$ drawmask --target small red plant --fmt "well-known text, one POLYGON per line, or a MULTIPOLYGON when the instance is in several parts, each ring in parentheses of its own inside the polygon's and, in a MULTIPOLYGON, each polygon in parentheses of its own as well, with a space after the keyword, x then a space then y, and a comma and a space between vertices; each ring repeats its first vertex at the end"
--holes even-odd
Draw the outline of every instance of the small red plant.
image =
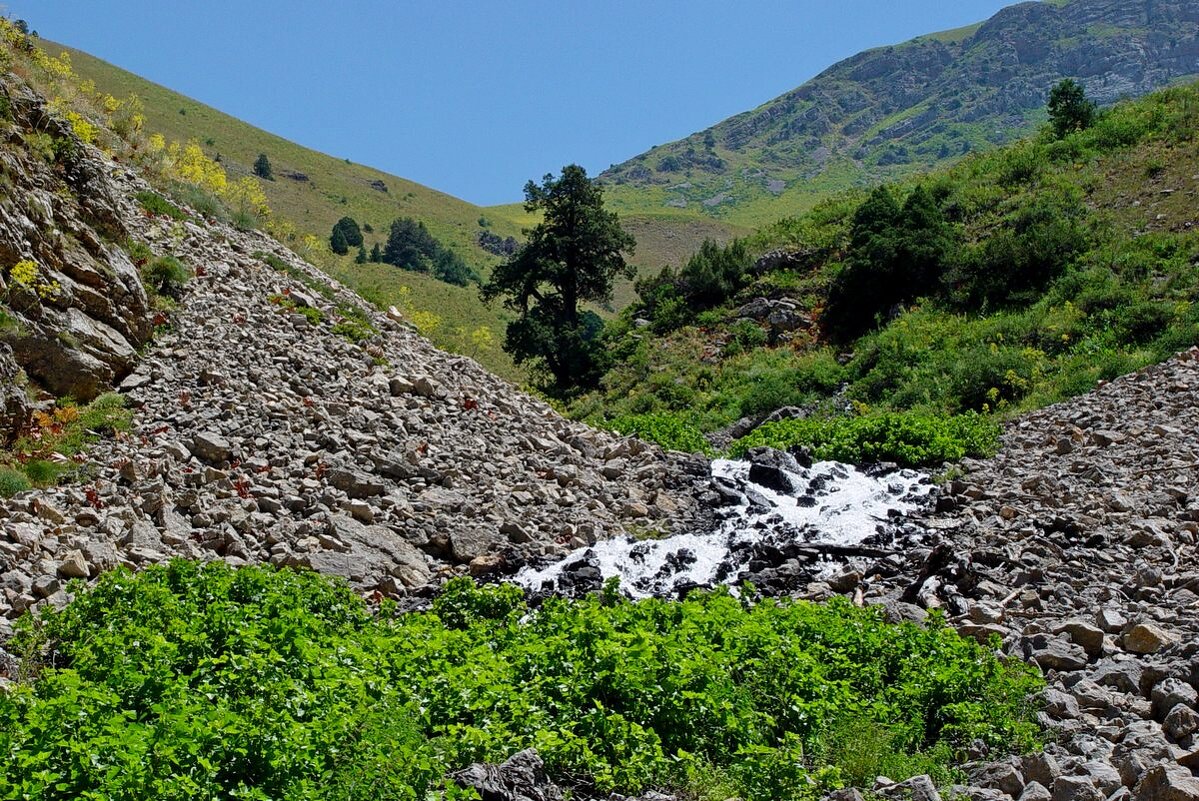
POLYGON ((87 503, 94 509, 99 510, 104 507, 103 501, 100 498, 98 489, 93 485, 85 488, 84 492, 87 503))

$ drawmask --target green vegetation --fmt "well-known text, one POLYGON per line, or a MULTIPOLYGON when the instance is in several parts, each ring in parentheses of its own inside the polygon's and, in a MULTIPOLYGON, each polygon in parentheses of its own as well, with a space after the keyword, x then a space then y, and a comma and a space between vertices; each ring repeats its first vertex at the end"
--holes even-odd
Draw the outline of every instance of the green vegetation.
POLYGON ((908 412, 873 414, 856 417, 791 419, 766 423, 736 442, 731 451, 732 456, 741 457, 753 447, 766 446, 784 450, 794 446, 805 446, 816 459, 858 463, 895 462, 902 466, 923 466, 958 460, 966 456, 985 456, 994 453, 1000 431, 999 425, 987 417, 976 414, 943 417, 908 412))
POLYGON ((543 388, 560 397, 582 387, 592 387, 598 377, 601 320, 596 313, 580 308, 583 303, 603 304, 610 300, 615 277, 633 278, 634 270, 625 262, 624 253, 633 251, 636 242, 621 227, 616 215, 603 209, 603 190, 588 179, 585 170, 577 165, 564 166, 558 178, 547 174, 540 186, 530 180, 525 187, 526 211, 543 214, 543 220, 527 232, 528 242, 494 271, 480 293, 487 303, 503 297, 505 306, 519 316, 507 326, 504 348, 518 364, 529 363, 540 375, 543 388))
POLYGON ((180 221, 188 219, 188 215, 181 209, 157 193, 148 190, 137 193, 136 198, 141 206, 149 213, 168 217, 175 220, 180 221))
MULTIPOLYGON (((331 239, 334 241, 340 232, 342 240, 347 247, 359 247, 363 246, 364 241, 362 232, 357 222, 351 217, 345 216, 340 219, 334 225, 332 230, 331 239)), ((339 252, 337 248, 335 245, 333 249, 335 253, 339 252)), ((345 251, 340 251, 343 256, 345 251)))
POLYGON ((1055 134, 1060 139, 1075 131, 1085 130, 1093 124, 1097 113, 1096 105, 1086 98, 1084 88, 1072 79, 1065 79, 1053 87, 1049 95, 1048 108, 1049 118, 1055 134))
POLYGON ((0 698, 0 793, 3 797, 143 799, 242 798, 346 799, 425 798, 431 790, 464 795, 442 784, 446 770, 536 747, 556 780, 603 794, 664 786, 704 800, 738 795, 750 801, 811 798, 844 783, 868 784, 884 769, 893 780, 928 771, 943 782, 953 778, 951 763, 977 738, 998 751, 1035 748, 1038 740, 1030 697, 1042 684, 1031 667, 996 659, 993 649, 959 637, 935 615, 926 627, 884 624, 879 610, 783 601, 750 605, 720 590, 681 601, 623 601, 612 589, 584 601, 551 600, 531 611, 513 586, 477 588, 466 578, 451 581, 430 612, 373 616, 349 589, 314 574, 177 561, 133 574, 121 570, 104 576, 64 609, 22 620, 14 647, 25 655, 23 680, 0 698))
POLYGON ((625 435, 636 435, 642 439, 656 443, 666 449, 692 453, 712 453, 712 448, 705 439, 700 429, 682 415, 665 412, 634 415, 625 415, 611 420, 607 425, 613 430, 625 435))
POLYGON ((80 465, 71 458, 82 453, 88 445, 99 437, 129 430, 132 413, 126 408, 124 396, 114 393, 106 393, 99 396, 83 407, 68 400, 61 401, 52 410, 35 412, 26 431, 6 449, 0 449, 0 497, 6 497, 34 486, 43 487, 58 483, 79 473, 80 465))
POLYGON ((605 328, 603 350, 609 359, 599 389, 571 401, 570 414, 602 426, 630 415, 674 415, 704 431, 714 431, 743 417, 760 418, 783 406, 802 406, 822 422, 803 423, 801 438, 824 442, 818 426, 839 426, 839 452, 904 461, 937 460, 948 454, 984 452, 993 445, 965 430, 949 430, 937 446, 926 450, 924 433, 891 445, 872 429, 883 419, 914 432, 931 419, 973 412, 994 415, 1035 408, 1093 389, 1096 383, 1151 364, 1199 341, 1199 241, 1183 191, 1199 168, 1194 155, 1199 127, 1199 86, 1166 90, 1097 114, 1091 125, 1060 137, 1049 125, 1035 138, 984 154, 915 182, 840 195, 724 248, 708 245, 684 269, 640 281, 641 300, 605 328), (783 248, 790 257, 743 270, 738 247, 752 256, 783 248), (684 279, 689 272, 706 278, 693 284, 684 279))
POLYGON ((470 283, 478 283, 482 280, 456 253, 445 247, 429 232, 424 223, 409 217, 403 217, 392 222, 381 258, 382 262, 411 271, 430 274, 439 280, 459 286, 465 286, 470 283))
POLYGON ((191 271, 176 258, 172 256, 162 256, 150 260, 141 267, 141 273, 144 285, 157 295, 177 301, 181 298, 185 286, 192 276, 191 271))

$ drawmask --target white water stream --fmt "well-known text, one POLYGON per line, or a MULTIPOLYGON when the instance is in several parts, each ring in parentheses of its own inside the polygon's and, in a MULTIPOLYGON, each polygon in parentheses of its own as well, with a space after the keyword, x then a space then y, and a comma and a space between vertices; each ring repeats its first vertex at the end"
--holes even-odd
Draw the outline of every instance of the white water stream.
POLYGON ((712 465, 712 475, 743 493, 742 503, 723 508, 725 518, 716 530, 706 534, 681 534, 657 540, 609 539, 571 553, 559 561, 539 569, 524 567, 513 580, 533 591, 554 585, 564 570, 583 560, 599 568, 604 579, 619 575, 622 589, 634 597, 668 594, 675 585, 693 583, 706 586, 736 582, 738 575, 747 568, 751 544, 766 542, 779 546, 793 541, 854 546, 873 535, 890 516, 907 514, 917 508, 933 486, 925 474, 907 469, 875 478, 846 463, 822 462, 786 474, 799 491, 792 496, 749 482, 750 462, 717 459, 712 465))

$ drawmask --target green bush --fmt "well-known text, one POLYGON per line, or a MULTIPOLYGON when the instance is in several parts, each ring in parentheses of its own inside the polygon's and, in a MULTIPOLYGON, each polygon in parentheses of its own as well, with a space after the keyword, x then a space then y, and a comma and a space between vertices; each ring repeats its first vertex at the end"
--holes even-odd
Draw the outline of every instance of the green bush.
POLYGON ((181 209, 160 195, 150 191, 142 191, 136 194, 136 198, 143 209, 153 214, 170 217, 172 219, 180 221, 188 219, 188 215, 181 209))
POLYGON ((906 466, 923 466, 958 460, 966 456, 986 456, 996 451, 1000 427, 990 418, 975 414, 940 416, 914 412, 892 412, 853 417, 790 419, 764 424, 733 444, 730 452, 733 457, 742 457, 753 447, 764 446, 785 449, 798 445, 807 447, 815 458, 861 464, 889 461, 906 466))
POLYGON ((701 431, 687 415, 671 412, 656 412, 652 413, 623 415, 606 424, 612 429, 624 435, 635 435, 647 441, 656 443, 665 449, 693 453, 711 453, 711 447, 703 436, 701 431))
POLYGON ((537 747, 554 777, 602 794, 659 786, 693 792, 719 786, 750 801, 815 797, 839 784, 835 734, 857 726, 889 732, 887 747, 917 765, 921 754, 940 767, 977 739, 999 752, 1037 745, 1031 696, 1042 684, 1028 665, 997 660, 992 648, 958 636, 934 614, 927 626, 885 624, 880 609, 860 609, 841 599, 826 606, 787 601, 746 604, 722 590, 675 601, 628 602, 612 590, 583 601, 552 599, 533 611, 512 587, 477 588, 467 579, 453 579, 430 612, 372 616, 353 591, 314 574, 177 561, 141 571, 108 573, 64 609, 22 621, 15 648, 32 656, 25 668, 37 676, 0 695, 0 797, 41 799, 344 798, 426 799, 431 792, 463 797, 443 784, 445 772, 476 760, 499 761, 524 748, 537 747))
POLYGON ((152 260, 140 269, 144 284, 158 295, 179 301, 187 282, 191 279, 191 272, 176 258, 172 256, 163 256, 152 260))

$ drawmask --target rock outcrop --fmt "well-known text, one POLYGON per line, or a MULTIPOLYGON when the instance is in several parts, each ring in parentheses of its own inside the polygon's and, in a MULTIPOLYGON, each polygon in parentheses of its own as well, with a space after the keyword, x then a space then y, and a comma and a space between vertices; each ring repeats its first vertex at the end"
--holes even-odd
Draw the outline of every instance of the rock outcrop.
POLYGON ((50 114, 45 101, 12 76, 0 79, 0 93, 12 118, 2 123, 8 146, 0 148, 0 173, 8 184, 0 205, 0 292, 6 300, 7 323, 0 327, 0 341, 10 347, 14 360, 32 380, 53 394, 88 401, 128 373, 151 330, 150 308, 136 268, 118 243, 126 241, 132 199, 123 195, 111 172, 123 170, 80 141, 69 124, 50 114), (31 261, 37 271, 33 282, 14 280, 12 267, 22 261, 31 261))

